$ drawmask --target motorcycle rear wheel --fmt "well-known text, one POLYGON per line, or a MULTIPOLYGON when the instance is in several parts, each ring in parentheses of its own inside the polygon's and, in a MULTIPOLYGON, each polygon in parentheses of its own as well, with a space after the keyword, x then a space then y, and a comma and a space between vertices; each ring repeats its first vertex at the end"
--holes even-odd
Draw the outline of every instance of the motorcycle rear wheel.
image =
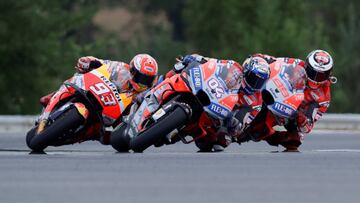
POLYGON ((69 132, 69 130, 74 129, 83 124, 84 120, 84 118, 79 113, 76 108, 71 108, 70 110, 66 112, 56 120, 49 126, 48 126, 39 134, 36 133, 36 131, 37 127, 33 128, 27 133, 26 140, 27 146, 34 152, 40 152, 42 151, 51 144, 56 141, 57 138, 61 136, 65 133, 69 132))
POLYGON ((170 112, 162 118, 161 119, 160 121, 156 123, 148 129, 138 135, 130 140, 130 148, 135 152, 142 152, 149 147, 165 136, 173 130, 178 127, 180 127, 186 123, 188 118, 186 113, 184 109, 178 106, 173 110, 175 111, 170 112))

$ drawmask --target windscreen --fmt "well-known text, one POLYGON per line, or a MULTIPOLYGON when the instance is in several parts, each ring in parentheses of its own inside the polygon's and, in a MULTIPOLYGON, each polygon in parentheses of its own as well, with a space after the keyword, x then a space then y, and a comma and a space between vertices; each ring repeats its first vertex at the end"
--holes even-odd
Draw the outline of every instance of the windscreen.
POLYGON ((291 64, 291 65, 286 64, 285 66, 284 64, 281 72, 279 76, 286 80, 291 90, 292 89, 294 91, 300 90, 304 90, 305 88, 306 77, 306 73, 303 67, 301 66, 295 66, 291 64))
POLYGON ((229 65, 230 64, 218 64, 217 67, 217 71, 216 75, 222 80, 228 89, 239 89, 242 77, 242 75, 241 71, 238 67, 229 65))

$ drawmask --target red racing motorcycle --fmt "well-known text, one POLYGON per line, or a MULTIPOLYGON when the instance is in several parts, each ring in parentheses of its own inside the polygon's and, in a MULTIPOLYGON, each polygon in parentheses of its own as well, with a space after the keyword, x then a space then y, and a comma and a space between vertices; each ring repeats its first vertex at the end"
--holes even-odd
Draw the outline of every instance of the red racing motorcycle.
MULTIPOLYGON (((225 119, 230 116, 238 100, 238 93, 239 87, 231 87, 226 81, 231 73, 226 65, 218 64, 215 60, 211 60, 203 65, 196 62, 191 63, 182 72, 164 80, 151 90, 145 97, 143 102, 129 121, 127 125, 123 125, 122 131, 123 135, 129 143, 132 150, 140 153, 152 145, 159 146, 163 144, 171 144, 181 140, 185 144, 203 139, 212 140, 216 140, 219 131, 225 119)), ((237 82, 236 85, 241 85, 237 82)))
POLYGON ((107 133, 105 128, 117 126, 121 121, 122 115, 129 109, 133 97, 132 93, 119 93, 115 85, 108 79, 111 77, 106 65, 103 66, 84 74, 75 75, 70 79, 64 82, 60 88, 52 97, 47 106, 46 106, 36 122, 34 127, 27 133, 26 140, 27 146, 34 151, 39 152, 43 151, 47 146, 59 146, 94 139, 94 136, 101 136, 107 133))
POLYGON ((296 117, 298 109, 304 98, 304 93, 306 78, 306 73, 303 67, 285 63, 281 61, 277 61, 270 64, 271 73, 270 78, 267 82, 265 87, 262 91, 263 103, 262 109, 252 122, 240 136, 239 142, 245 142, 250 140, 259 141, 275 133, 274 126, 285 126, 292 125, 293 121, 296 117))

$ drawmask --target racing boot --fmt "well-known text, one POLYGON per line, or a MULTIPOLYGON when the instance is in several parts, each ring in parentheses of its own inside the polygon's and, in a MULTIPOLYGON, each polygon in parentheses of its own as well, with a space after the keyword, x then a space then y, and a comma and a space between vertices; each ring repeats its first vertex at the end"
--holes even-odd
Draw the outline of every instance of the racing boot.
POLYGON ((294 131, 295 132, 287 132, 287 139, 286 141, 281 143, 282 146, 286 148, 285 152, 299 152, 298 147, 302 144, 301 140, 301 136, 298 132, 294 131))
POLYGON ((220 152, 224 151, 224 149, 232 143, 233 139, 233 137, 227 134, 222 134, 217 136, 217 141, 214 143, 213 147, 213 151, 216 152, 220 152))
POLYGON ((273 134, 263 139, 268 142, 269 145, 276 146, 280 145, 287 149, 284 151, 286 152, 297 152, 299 151, 298 148, 301 144, 301 137, 298 132, 292 132, 278 131, 273 134))
POLYGON ((214 152, 223 152, 225 148, 222 146, 218 144, 214 144, 213 147, 214 152))

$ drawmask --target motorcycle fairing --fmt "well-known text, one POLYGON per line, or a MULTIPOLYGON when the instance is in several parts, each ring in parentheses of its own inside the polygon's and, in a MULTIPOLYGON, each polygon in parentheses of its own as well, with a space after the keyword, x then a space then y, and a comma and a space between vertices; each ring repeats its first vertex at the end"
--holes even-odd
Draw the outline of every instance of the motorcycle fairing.
POLYGON ((190 69, 189 74, 188 80, 192 90, 192 93, 195 95, 201 90, 206 92, 210 99, 210 105, 204 107, 204 110, 212 116, 216 118, 223 119, 227 117, 234 107, 238 99, 238 95, 229 90, 224 81, 219 75, 219 71, 221 67, 216 66, 216 61, 212 61, 190 69))
POLYGON ((110 74, 107 69, 107 65, 104 65, 92 71, 85 74, 76 74, 70 79, 66 81, 54 95, 51 99, 49 103, 45 108, 41 116, 42 119, 46 119, 58 104, 60 102, 74 95, 77 91, 72 85, 76 86, 85 92, 90 91, 94 96, 102 107, 103 111, 102 112, 103 121, 106 126, 110 126, 116 119, 120 117, 121 113, 131 104, 133 95, 129 93, 119 93, 114 84, 109 80, 110 74), (67 83, 72 84, 67 86, 67 83))
POLYGON ((304 97, 304 90, 301 86, 300 88, 292 85, 293 80, 302 80, 296 74, 297 69, 292 66, 279 62, 276 62, 270 65, 272 75, 266 84, 265 89, 272 95, 274 99, 274 103, 267 106, 269 110, 277 116, 285 118, 293 118, 296 114, 298 108, 302 101, 304 97), (290 75, 294 77, 292 79, 290 75))

